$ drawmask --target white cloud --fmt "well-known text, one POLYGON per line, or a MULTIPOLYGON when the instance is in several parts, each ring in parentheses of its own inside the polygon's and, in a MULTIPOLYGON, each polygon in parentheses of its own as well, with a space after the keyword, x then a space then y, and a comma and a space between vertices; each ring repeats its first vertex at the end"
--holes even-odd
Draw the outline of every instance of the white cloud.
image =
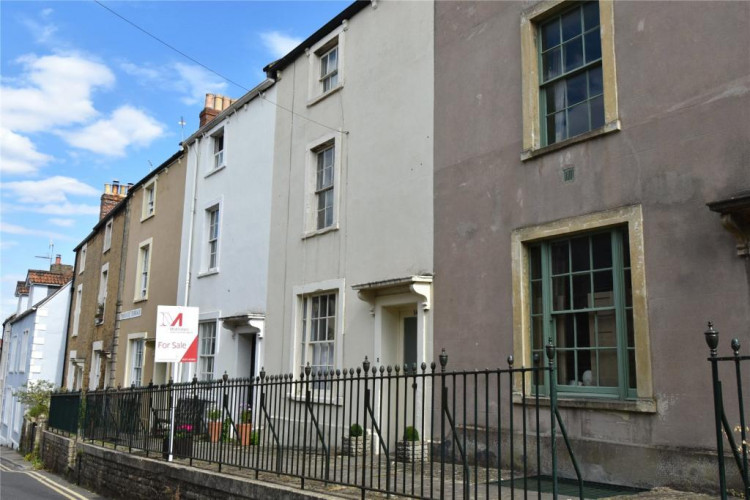
MULTIPOLYGON (((35 20, 30 18, 23 18, 21 21, 24 26, 28 29, 36 43, 43 44, 54 41, 55 39, 55 33, 57 32, 57 28, 54 24, 41 22, 35 20)), ((44 9, 41 13, 41 17, 45 18, 50 16, 52 12, 52 9, 44 9)))
POLYGON ((259 33, 263 43, 273 56, 278 58, 282 57, 288 53, 302 42, 302 39, 288 36, 276 31, 267 32, 259 33))
POLYGON ((82 196, 97 196, 100 192, 91 186, 71 177, 59 176, 55 176, 43 180, 35 181, 29 181, 7 182, 0 184, 0 186, 4 191, 12 193, 22 203, 35 203, 39 204, 59 202, 67 202, 67 195, 82 196))
POLYGON ((33 229, 21 226, 0 222, 0 232, 10 234, 34 236, 42 236, 46 238, 69 241, 73 239, 69 236, 61 233, 37 229, 33 229))
POLYGON ((108 156, 124 156, 126 148, 132 145, 139 146, 146 146, 164 133, 164 126, 140 110, 127 105, 119 108, 113 112, 110 118, 99 120, 81 129, 71 132, 58 132, 72 146, 108 156))
POLYGON ((49 221, 51 224, 62 227, 71 227, 75 224, 75 220, 73 219, 59 218, 50 218, 49 221))
POLYGON ((19 245, 19 242, 14 240, 7 240, 3 239, 5 240, 0 241, 0 250, 7 250, 11 248, 15 247, 19 245))
POLYGON ((100 210, 99 205, 75 204, 66 202, 61 204, 48 204, 39 206, 29 207, 27 211, 44 214, 51 215, 69 216, 76 215, 98 215, 100 210))
POLYGON ((91 99, 92 92, 98 88, 111 86, 115 80, 113 73, 103 64, 73 54, 69 55, 25 56, 15 61, 23 65, 23 73, 14 86, 1 86, 0 113, 3 117, 3 126, 15 132, 31 132, 55 130, 59 127, 88 121, 98 115, 91 99))
POLYGON ((222 93, 226 91, 227 83, 219 79, 213 74, 199 66, 180 63, 175 63, 174 68, 182 79, 179 86, 182 86, 184 95, 181 100, 187 105, 191 105, 199 103, 203 101, 205 97, 205 93, 222 93))
POLYGON ((179 97, 184 104, 193 105, 202 103, 206 93, 225 93, 228 84, 209 71, 197 65, 178 63, 163 65, 145 64, 139 65, 126 61, 120 63, 120 69, 129 75, 135 77, 138 83, 143 86, 154 87, 172 92, 179 97))
POLYGON ((38 169, 50 161, 52 157, 37 151, 35 145, 26 137, 17 134, 5 128, 0 128, 0 157, 3 159, 0 162, 0 171, 4 174, 33 174, 37 173, 38 169))

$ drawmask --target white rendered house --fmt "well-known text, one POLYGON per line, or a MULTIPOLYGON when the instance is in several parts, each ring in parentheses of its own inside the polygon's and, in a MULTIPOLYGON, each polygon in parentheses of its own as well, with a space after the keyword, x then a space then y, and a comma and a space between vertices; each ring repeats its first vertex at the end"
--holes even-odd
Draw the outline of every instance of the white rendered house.
POLYGON ((360 366, 366 355, 374 366, 431 362, 433 353, 431 312, 433 219, 433 5, 429 2, 355 2, 286 56, 264 68, 275 79, 278 104, 295 112, 277 112, 266 332, 265 368, 268 373, 299 373, 308 363, 314 371, 360 366))
POLYGON ((0 407, 0 444, 17 448, 19 445, 23 419, 26 408, 20 403, 14 393, 28 385, 43 381, 52 382, 56 388, 61 385, 71 285, 70 277, 61 274, 30 270, 26 282, 19 282, 16 294, 19 298, 19 309, 23 308, 13 318, 6 322, 6 327, 3 350, 3 362, 0 368, 3 372, 2 403, 0 407), (59 284, 67 279, 67 284, 59 284))
POLYGON ((189 380, 196 374, 200 381, 220 377, 226 372, 230 377, 250 377, 256 375, 262 363, 266 299, 266 288, 273 160, 274 122, 276 114, 274 81, 266 80, 238 100, 207 94, 206 107, 201 114, 201 128, 183 142, 187 164, 177 305, 198 307, 200 311, 198 363, 189 363, 182 369, 181 380, 189 380))

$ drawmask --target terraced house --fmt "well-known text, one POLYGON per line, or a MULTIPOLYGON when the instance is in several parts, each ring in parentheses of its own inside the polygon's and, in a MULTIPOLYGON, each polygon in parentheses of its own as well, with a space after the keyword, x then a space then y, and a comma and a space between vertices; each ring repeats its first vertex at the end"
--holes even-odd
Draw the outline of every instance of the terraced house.
POLYGON ((123 276, 118 288, 119 303, 115 326, 117 344, 116 351, 115 384, 123 386, 136 386, 167 383, 171 374, 166 363, 154 363, 155 331, 158 305, 175 305, 177 298, 179 260, 177 252, 181 238, 186 162, 183 151, 179 151, 139 181, 129 188, 126 204, 128 226, 123 276))
POLYGON ((100 219, 91 232, 75 249, 76 259, 71 292, 72 297, 68 322, 68 339, 64 362, 63 383, 68 390, 97 389, 115 386, 115 325, 117 320, 118 296, 119 285, 124 264, 124 245, 127 227, 126 198, 128 187, 116 181, 105 185, 105 191, 101 198, 100 219))
POLYGON ((436 345, 446 346, 460 366, 492 366, 512 352, 517 363, 528 367, 549 341, 558 349, 558 378, 525 388, 546 396, 554 383, 577 457, 588 480, 645 486, 670 485, 696 490, 716 484, 715 463, 709 450, 715 449, 710 371, 702 333, 709 318, 746 345, 750 337, 750 285, 747 253, 750 140, 750 61, 748 57, 750 8, 748 3, 596 2, 435 2, 435 169, 436 345))

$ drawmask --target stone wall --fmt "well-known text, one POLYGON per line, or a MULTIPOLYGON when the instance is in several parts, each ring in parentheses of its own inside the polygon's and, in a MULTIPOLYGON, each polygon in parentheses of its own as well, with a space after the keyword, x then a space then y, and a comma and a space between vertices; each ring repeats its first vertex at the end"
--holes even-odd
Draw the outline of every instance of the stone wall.
POLYGON ((257 500, 266 499, 303 500, 328 498, 324 495, 300 491, 279 485, 271 485, 245 478, 230 476, 186 466, 133 455, 81 442, 45 431, 42 444, 45 467, 55 472, 66 474, 81 485, 111 499, 162 499, 199 500, 217 498, 257 500), (76 464, 77 456, 81 463, 76 464))
POLYGON ((61 475, 65 477, 69 477, 74 473, 76 462, 76 442, 74 439, 62 436, 48 431, 44 431, 41 441, 41 456, 45 469, 61 475))

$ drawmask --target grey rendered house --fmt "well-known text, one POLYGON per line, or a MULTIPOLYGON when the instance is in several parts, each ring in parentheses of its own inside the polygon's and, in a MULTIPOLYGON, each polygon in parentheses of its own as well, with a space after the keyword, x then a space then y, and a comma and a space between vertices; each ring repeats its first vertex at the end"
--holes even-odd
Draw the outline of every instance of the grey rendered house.
POLYGON ((551 383, 557 384, 561 409, 586 479, 643 486, 671 485, 698 490, 716 485, 711 382, 702 332, 711 318, 721 331, 750 345, 750 293, 747 248, 749 197, 740 195, 750 189, 750 40, 748 3, 590 2, 539 2, 437 2, 435 6, 435 346, 447 347, 453 367, 496 366, 510 353, 526 367, 548 341, 558 349, 558 380, 526 388, 547 395, 551 383))

